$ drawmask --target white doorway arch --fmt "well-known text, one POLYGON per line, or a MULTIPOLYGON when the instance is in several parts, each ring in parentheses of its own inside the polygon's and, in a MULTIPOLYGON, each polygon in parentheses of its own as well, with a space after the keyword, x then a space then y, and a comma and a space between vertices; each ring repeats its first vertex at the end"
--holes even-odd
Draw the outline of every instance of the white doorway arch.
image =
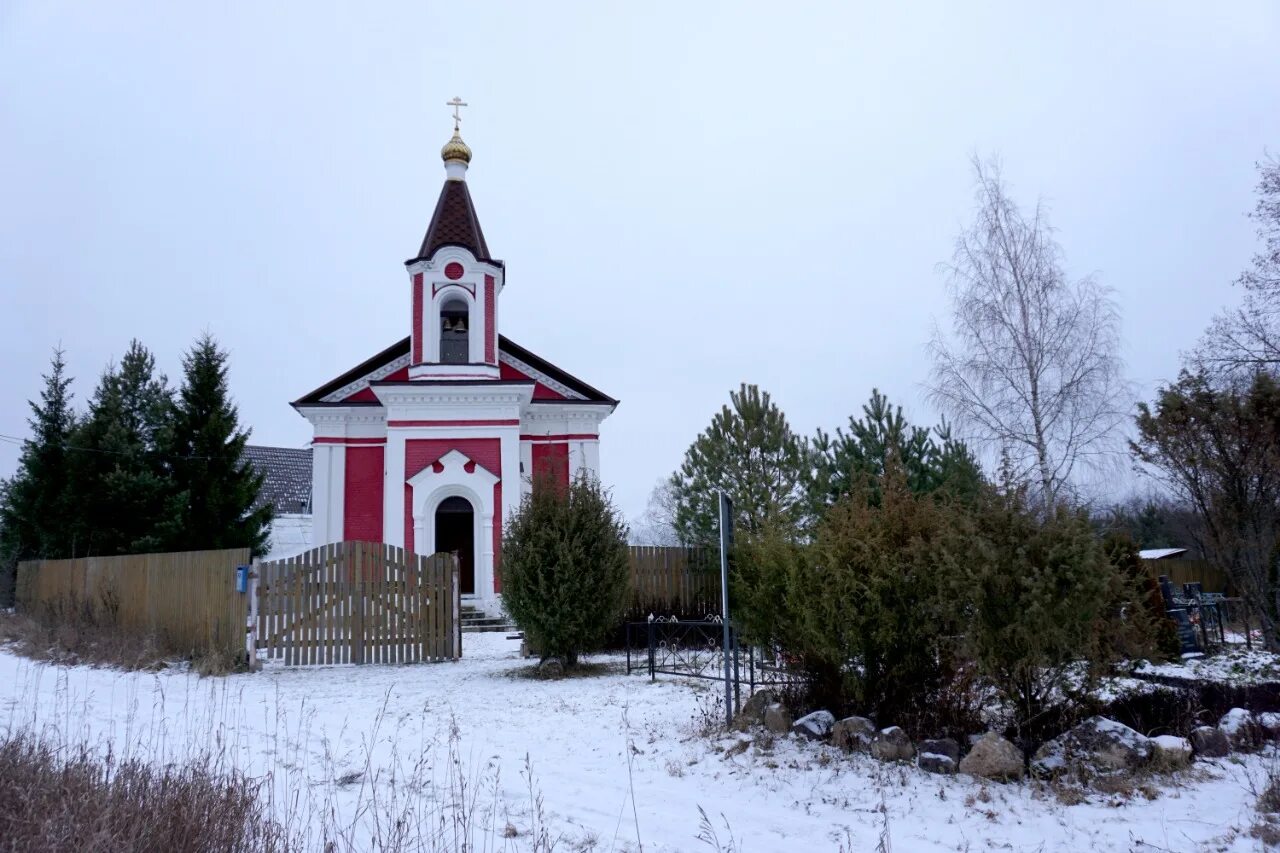
POLYGON ((441 503, 452 497, 461 497, 472 505, 475 566, 475 599, 494 599, 494 487, 501 479, 456 449, 451 451, 407 480, 411 493, 415 552, 422 554, 433 554, 436 541, 436 515, 441 503))

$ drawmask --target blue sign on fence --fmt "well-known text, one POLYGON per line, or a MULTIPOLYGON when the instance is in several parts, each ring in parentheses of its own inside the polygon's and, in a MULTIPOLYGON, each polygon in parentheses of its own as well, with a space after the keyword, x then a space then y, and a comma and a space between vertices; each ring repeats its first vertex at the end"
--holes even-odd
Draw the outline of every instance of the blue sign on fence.
POLYGON ((250 566, 241 565, 236 568, 236 591, 240 593, 247 593, 250 566))

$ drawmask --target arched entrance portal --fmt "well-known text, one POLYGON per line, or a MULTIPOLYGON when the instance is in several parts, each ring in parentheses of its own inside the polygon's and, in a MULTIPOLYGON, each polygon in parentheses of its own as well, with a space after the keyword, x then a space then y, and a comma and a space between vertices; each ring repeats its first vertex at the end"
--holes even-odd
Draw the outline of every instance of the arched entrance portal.
POLYGON ((450 496, 440 503, 435 514, 435 552, 457 553, 459 563, 459 580, 461 594, 475 594, 475 544, 474 509, 470 501, 460 496, 450 496))

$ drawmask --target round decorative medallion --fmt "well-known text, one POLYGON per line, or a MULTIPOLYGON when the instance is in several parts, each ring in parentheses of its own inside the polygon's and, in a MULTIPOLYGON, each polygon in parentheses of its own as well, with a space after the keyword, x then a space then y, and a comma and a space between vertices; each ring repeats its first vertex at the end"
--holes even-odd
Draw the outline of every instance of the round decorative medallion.
POLYGON ((459 262, 451 262, 446 265, 444 272, 445 276, 451 280, 458 280, 464 275, 464 267, 459 262))

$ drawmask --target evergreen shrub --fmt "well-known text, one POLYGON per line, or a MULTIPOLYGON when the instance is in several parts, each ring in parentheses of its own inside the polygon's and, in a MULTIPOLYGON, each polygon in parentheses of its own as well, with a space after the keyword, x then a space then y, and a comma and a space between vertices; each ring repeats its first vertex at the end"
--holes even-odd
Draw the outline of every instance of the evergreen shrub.
POLYGON ((628 600, 629 571, 626 527, 608 495, 595 479, 583 475, 575 479, 566 487, 546 479, 536 482, 505 529, 500 570, 504 606, 542 660, 561 659, 568 668, 577 664, 580 654, 600 649, 620 618, 628 600))

